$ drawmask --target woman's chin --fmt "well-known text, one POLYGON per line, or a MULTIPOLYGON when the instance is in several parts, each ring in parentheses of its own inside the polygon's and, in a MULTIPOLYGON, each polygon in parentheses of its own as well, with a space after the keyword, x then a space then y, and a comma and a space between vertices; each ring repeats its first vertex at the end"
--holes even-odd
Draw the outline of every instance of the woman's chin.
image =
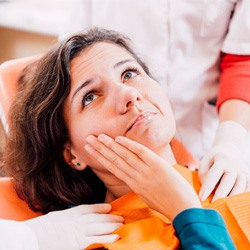
POLYGON ((157 133, 149 133, 146 135, 134 137, 127 137, 143 145, 151 150, 156 153, 161 152, 168 147, 172 138, 173 137, 167 136, 161 133, 160 135, 157 131, 157 133))

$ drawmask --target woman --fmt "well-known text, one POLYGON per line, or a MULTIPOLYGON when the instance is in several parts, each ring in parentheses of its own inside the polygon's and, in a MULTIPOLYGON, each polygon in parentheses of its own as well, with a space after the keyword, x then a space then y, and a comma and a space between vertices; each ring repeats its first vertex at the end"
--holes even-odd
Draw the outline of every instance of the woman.
POLYGON ((212 200, 243 192, 250 179, 249 175, 250 165, 250 94, 250 42, 249 38, 250 28, 249 24, 250 0, 221 0, 217 1, 209 0, 136 0, 116 0, 90 1, 86 0, 72 6, 72 18, 68 29, 62 31, 68 33, 94 25, 116 30, 129 36, 143 55, 147 55, 148 61, 163 89, 170 99, 172 104, 177 126, 177 135, 185 146, 201 161, 198 170, 202 187, 199 194, 200 198, 205 200, 212 192, 217 190, 212 200))
MULTIPOLYGON (((84 33, 73 36, 39 60, 30 79, 22 86, 23 90, 18 95, 14 104, 10 118, 10 137, 8 141, 4 161, 7 173, 14 178, 17 192, 29 205, 32 209, 44 212, 61 209, 84 203, 109 202, 128 193, 134 185, 118 174, 119 179, 112 173, 115 169, 108 171, 105 167, 110 167, 97 155, 93 153, 93 148, 98 149, 98 142, 93 135, 98 137, 100 142, 105 142, 106 138, 103 133, 113 138, 123 136, 147 147, 150 153, 145 159, 146 163, 153 161, 161 162, 165 171, 159 170, 160 178, 164 175, 173 185, 173 190, 167 192, 164 196, 170 195, 171 207, 167 201, 166 207, 160 208, 152 202, 151 206, 161 212, 172 221, 186 209, 188 213, 195 214, 202 208, 197 195, 189 184, 170 166, 176 163, 170 144, 175 132, 175 122, 168 100, 157 83, 150 75, 148 68, 133 51, 124 37, 116 32, 104 30, 93 29, 84 33)), ((234 249, 234 245, 226 231, 224 223, 216 212, 209 210, 204 210, 203 220, 206 216, 217 217, 215 235, 222 236, 219 241, 212 237, 209 241, 209 247, 216 246, 220 249, 234 249)), ((207 242, 203 238, 202 233, 199 229, 194 237, 189 237, 188 246, 197 247, 206 247, 207 242)), ((186 238, 181 234, 182 228, 177 226, 178 234, 183 248, 188 247, 185 243, 186 238)), ((137 161, 139 157, 132 158, 126 153, 122 156, 126 162, 137 161)), ((120 164, 120 160, 111 156, 110 160, 114 165, 120 164)), ((148 203, 147 194, 143 190, 140 194, 148 203)), ((143 152, 139 145, 138 156, 143 152)), ((112 145, 107 150, 112 153, 112 145)), ((184 222, 190 216, 184 216, 184 222)), ((207 223, 202 223, 206 227, 210 227, 207 223)), ((124 145, 121 140, 117 141, 124 145)))

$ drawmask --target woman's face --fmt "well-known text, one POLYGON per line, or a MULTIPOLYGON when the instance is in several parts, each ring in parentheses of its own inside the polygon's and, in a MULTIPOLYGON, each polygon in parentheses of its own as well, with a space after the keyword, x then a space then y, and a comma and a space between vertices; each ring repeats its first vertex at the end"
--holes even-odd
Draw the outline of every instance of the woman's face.
POLYGON ((86 138, 90 135, 97 136, 102 133, 106 134, 113 138, 120 135, 130 138, 148 147, 156 152, 169 144, 175 132, 175 123, 168 99, 161 88, 158 83, 148 76, 134 58, 124 49, 111 43, 99 42, 84 50, 79 56, 72 60, 71 65, 71 91, 64 104, 64 116, 71 140, 70 145, 70 151, 78 161, 97 169, 101 170, 102 166, 90 156, 84 148, 86 138))

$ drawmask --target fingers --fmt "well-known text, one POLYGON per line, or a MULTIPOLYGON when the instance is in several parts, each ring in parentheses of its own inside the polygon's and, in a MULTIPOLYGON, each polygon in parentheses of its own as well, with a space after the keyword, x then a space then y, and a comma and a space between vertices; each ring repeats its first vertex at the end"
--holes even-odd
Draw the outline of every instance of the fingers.
POLYGON ((216 184, 219 183, 220 180, 223 174, 223 170, 220 168, 215 167, 217 166, 213 166, 207 174, 205 178, 203 183, 199 192, 199 197, 201 200, 202 201, 206 200, 211 193, 212 193, 215 188, 216 184))
POLYGON ((210 154, 207 155, 201 160, 200 165, 198 171, 199 178, 202 184, 203 182, 204 184, 204 182, 206 178, 206 176, 209 170, 214 163, 213 158, 214 160, 214 155, 210 153, 210 154))
POLYGON ((90 144, 85 145, 85 148, 91 155, 93 157, 103 165, 103 166, 117 177, 126 183, 130 186, 132 181, 138 178, 138 169, 145 168, 145 165, 137 156, 121 145, 120 145, 108 136, 103 135, 98 137, 98 141, 94 136, 89 136, 86 141, 90 144), (135 165, 138 168, 134 168, 135 165))
POLYGON ((235 195, 241 193, 245 191, 248 191, 248 183, 247 176, 243 174, 244 175, 242 175, 238 177, 232 190, 230 193, 230 195, 235 195))
POLYGON ((87 215, 83 215, 81 218, 82 223, 115 223, 120 223, 124 222, 124 218, 120 216, 111 214, 85 214, 87 215))
POLYGON ((227 196, 232 195, 238 194, 244 192, 248 190, 248 178, 247 173, 242 172, 238 172, 233 168, 229 168, 226 171, 224 167, 223 169, 223 163, 221 162, 217 162, 216 164, 212 165, 212 166, 206 176, 199 193, 199 196, 202 201, 206 200, 209 195, 215 190, 216 190, 212 199, 212 201, 214 201, 220 198, 223 198, 227 196))
POLYGON ((245 192, 248 188, 248 180, 246 175, 244 174, 239 174, 236 172, 231 172, 229 173, 225 173, 222 178, 220 182, 219 186, 216 191, 212 200, 213 201, 217 200, 217 199, 245 192))
POLYGON ((113 232, 117 229, 121 227, 124 224, 120 223, 93 223, 89 224, 85 233, 86 236, 93 236, 104 235, 109 234, 113 232))
POLYGON ((104 167, 118 178, 125 182, 125 183, 129 183, 130 179, 130 176, 134 175, 133 173, 129 173, 128 170, 129 168, 127 167, 126 169, 126 164, 123 164, 119 158, 120 157, 114 156, 112 156, 111 160, 107 159, 108 156, 104 156, 99 152, 91 145, 85 145, 85 148, 88 152, 94 158, 104 167), (113 158, 116 157, 118 158, 113 158))
POLYGON ((111 208, 112 208, 110 204, 93 204, 91 205, 80 205, 67 210, 65 211, 73 212, 77 212, 81 214, 98 213, 106 213, 110 212, 111 208))
POLYGON ((95 204, 91 205, 80 205, 76 207, 69 209, 63 210, 65 211, 75 215, 75 214, 79 214, 78 220, 80 220, 84 223, 88 223, 101 222, 99 223, 110 222, 120 223, 124 222, 124 218, 120 216, 111 214, 108 214, 112 208, 110 204, 95 204))
POLYGON ((236 181, 237 175, 236 173, 225 173, 222 178, 216 191, 212 199, 212 202, 220 198, 221 198, 225 197, 229 195, 231 191, 234 186, 236 181))
MULTIPOLYGON (((137 142, 131 140, 125 137, 119 136, 117 137, 116 137, 115 141, 127 148, 141 159, 150 167, 157 165, 159 162, 159 161, 163 162, 162 158, 161 158, 148 148, 142 145, 137 142)), ((166 162, 164 162, 164 165, 166 165, 166 162)))
MULTIPOLYGON (((113 242, 119 239, 119 235, 111 233, 113 232, 122 226, 124 224, 121 222, 110 222, 109 219, 112 218, 111 216, 103 221, 104 215, 102 219, 99 216, 95 217, 94 215, 94 220, 90 218, 90 219, 89 223, 80 222, 81 227, 78 228, 77 232, 81 232, 81 234, 79 234, 79 241, 82 240, 81 244, 83 246, 84 250, 86 246, 97 242, 101 243, 102 242, 113 242), (101 219, 99 221, 93 222, 97 219, 101 219)), ((121 216, 113 216, 113 219, 119 221, 119 217, 121 216)))
POLYGON ((113 174, 126 182, 126 179, 129 177, 127 173, 126 175, 126 172, 121 171, 121 169, 116 167, 119 166, 121 166, 121 162, 120 165, 119 165, 120 159, 118 158, 114 158, 112 155, 112 158, 110 160, 108 159, 101 153, 96 150, 93 145, 86 144, 85 147, 86 151, 96 160, 104 167, 113 174))
MULTIPOLYGON (((120 156, 118 157, 122 158, 123 162, 126 162, 130 167, 137 166, 137 168, 133 168, 137 171, 140 171, 142 167, 142 162, 138 156, 129 150, 125 147, 118 143, 114 140, 106 135, 102 134, 98 136, 98 140, 100 141, 106 146, 112 150, 115 154, 112 156, 120 156)), ((123 169, 126 170, 126 169, 127 168, 123 169)))

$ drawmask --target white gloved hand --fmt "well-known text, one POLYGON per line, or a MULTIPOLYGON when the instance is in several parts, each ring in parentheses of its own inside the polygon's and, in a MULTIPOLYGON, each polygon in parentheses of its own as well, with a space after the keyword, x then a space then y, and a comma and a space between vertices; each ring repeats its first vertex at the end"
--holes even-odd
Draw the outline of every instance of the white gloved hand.
POLYGON ((96 204, 94 205, 82 205, 72 208, 60 211, 51 212, 47 214, 24 222, 26 224, 30 227, 37 237, 39 248, 41 250, 46 250, 50 249, 57 250, 76 250, 85 248, 92 243, 113 242, 120 238, 118 234, 110 234, 122 225, 124 220, 121 216, 107 214, 111 209, 111 205, 107 204, 96 204))
POLYGON ((249 190, 250 178, 250 166, 246 165, 244 153, 246 149, 246 141, 248 134, 245 128, 238 123, 231 121, 226 121, 219 124, 213 145, 210 151, 201 161, 199 169, 199 177, 202 184, 199 194, 200 199, 204 200, 216 189, 214 196, 212 201, 231 195, 237 194, 249 190))

